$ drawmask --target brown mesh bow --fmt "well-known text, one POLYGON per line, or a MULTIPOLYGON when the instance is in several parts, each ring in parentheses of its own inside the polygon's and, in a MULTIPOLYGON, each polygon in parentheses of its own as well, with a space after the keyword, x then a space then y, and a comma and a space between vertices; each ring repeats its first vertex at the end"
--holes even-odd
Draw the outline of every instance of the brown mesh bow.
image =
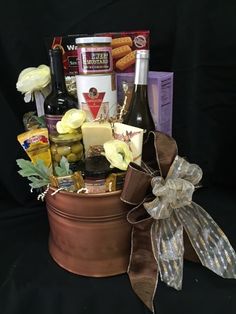
POLYGON ((236 254, 224 233, 204 209, 192 201, 192 195, 202 176, 202 172, 199 166, 189 163, 184 159, 177 155, 177 146, 174 139, 160 132, 150 132, 148 140, 144 148, 144 161, 153 159, 151 171, 149 167, 141 167, 131 162, 128 168, 122 193, 121 200, 135 206, 128 214, 127 219, 133 226, 131 244, 131 251, 128 272, 131 284, 135 292, 149 309, 154 312, 153 300, 155 295, 159 274, 162 281, 178 290, 182 288, 183 265, 184 251, 183 232, 185 231, 201 263, 206 267, 225 278, 236 278, 236 254))

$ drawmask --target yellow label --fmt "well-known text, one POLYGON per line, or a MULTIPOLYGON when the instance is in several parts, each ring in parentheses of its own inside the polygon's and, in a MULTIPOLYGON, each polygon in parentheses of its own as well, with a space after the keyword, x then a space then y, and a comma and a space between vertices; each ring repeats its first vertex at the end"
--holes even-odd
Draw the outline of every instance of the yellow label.
POLYGON ((51 156, 49 142, 48 132, 47 128, 42 128, 38 129, 34 129, 23 133, 18 135, 17 138, 23 148, 33 163, 36 163, 37 160, 40 159, 44 161, 46 166, 49 167, 51 166, 51 156))

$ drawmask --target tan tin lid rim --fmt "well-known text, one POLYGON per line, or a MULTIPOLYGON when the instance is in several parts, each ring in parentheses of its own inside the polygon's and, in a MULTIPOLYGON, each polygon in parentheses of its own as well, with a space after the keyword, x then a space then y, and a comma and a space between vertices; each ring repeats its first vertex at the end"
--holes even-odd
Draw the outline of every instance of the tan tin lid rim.
POLYGON ((98 43, 111 43, 112 39, 112 37, 101 37, 97 36, 99 37, 80 37, 76 38, 75 43, 76 41, 76 44, 98 43))

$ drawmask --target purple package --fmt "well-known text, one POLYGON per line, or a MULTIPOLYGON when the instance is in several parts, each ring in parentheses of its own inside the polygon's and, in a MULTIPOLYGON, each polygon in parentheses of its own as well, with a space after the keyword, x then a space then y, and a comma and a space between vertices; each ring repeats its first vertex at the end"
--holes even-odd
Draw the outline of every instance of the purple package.
MULTIPOLYGON (((172 119, 173 97, 173 72, 169 72, 149 71, 148 78, 148 94, 150 109, 152 114, 156 129, 171 136, 172 134, 172 119)), ((132 89, 134 78, 134 73, 116 73, 117 83, 117 90, 118 104, 122 104, 124 99, 124 95, 125 85, 130 92, 132 89)), ((131 97, 128 97, 129 101, 131 97)))

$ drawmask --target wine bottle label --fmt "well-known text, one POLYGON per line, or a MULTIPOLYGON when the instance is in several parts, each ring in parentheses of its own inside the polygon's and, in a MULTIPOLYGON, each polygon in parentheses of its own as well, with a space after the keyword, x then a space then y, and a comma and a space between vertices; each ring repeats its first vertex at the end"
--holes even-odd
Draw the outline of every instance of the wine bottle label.
POLYGON ((45 120, 46 124, 49 134, 56 134, 57 132, 56 126, 57 122, 61 120, 62 116, 63 115, 45 115, 45 120))
POLYGON ((112 72, 113 68, 112 58, 111 51, 111 47, 82 47, 77 49, 78 53, 78 59, 79 73, 82 74, 89 74, 104 73, 108 73, 112 72))

